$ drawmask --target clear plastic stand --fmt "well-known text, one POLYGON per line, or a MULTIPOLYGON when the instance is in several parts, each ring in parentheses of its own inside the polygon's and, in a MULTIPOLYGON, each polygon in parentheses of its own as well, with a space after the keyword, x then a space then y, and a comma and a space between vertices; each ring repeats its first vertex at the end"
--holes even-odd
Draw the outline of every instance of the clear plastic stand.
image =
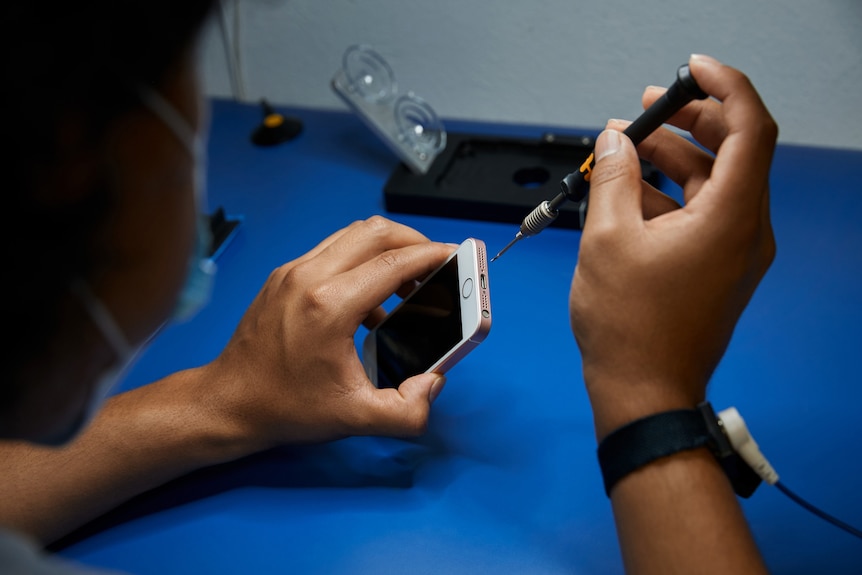
POLYGON ((345 51, 342 61, 342 67, 332 79, 332 88, 341 98, 399 157, 415 174, 425 174, 437 155, 446 148, 446 131, 436 113, 428 103, 411 92, 399 95, 393 71, 383 57, 367 45, 353 45, 345 51))

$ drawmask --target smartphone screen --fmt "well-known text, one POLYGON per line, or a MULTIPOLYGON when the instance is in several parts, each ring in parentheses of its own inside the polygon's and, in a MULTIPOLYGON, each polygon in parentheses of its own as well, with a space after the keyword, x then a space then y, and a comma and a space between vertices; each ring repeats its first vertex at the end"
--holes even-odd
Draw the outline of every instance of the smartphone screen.
POLYGON ((407 378, 426 371, 449 350, 459 343, 463 337, 458 272, 458 259, 457 254, 419 289, 394 313, 389 315, 376 329, 376 339, 378 382, 379 387, 395 387, 407 378))
POLYGON ((433 370, 443 373, 483 340, 490 328, 490 302, 488 297, 487 272, 484 244, 479 240, 467 239, 449 259, 408 296, 367 335, 364 347, 366 368, 372 381, 379 387, 397 387, 404 380, 415 375, 433 370))

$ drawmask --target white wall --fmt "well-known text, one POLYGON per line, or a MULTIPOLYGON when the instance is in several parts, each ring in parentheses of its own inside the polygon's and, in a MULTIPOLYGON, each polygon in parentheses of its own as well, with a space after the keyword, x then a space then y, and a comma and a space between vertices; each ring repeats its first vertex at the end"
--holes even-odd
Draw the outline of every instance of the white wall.
MULTIPOLYGON (((862 143, 862 0, 423 0, 226 0, 229 25, 235 5, 239 10, 239 39, 246 100, 257 103, 263 96, 274 104, 321 108, 344 108, 330 88, 330 79, 340 67, 343 52, 350 44, 369 43, 388 60, 402 89, 411 89, 430 102, 441 117, 599 129, 608 117, 633 118, 640 112, 640 93, 647 84, 667 85, 691 52, 708 53, 748 73, 780 125, 782 142, 859 149, 862 143)), ((208 34, 204 52, 205 83, 210 96, 233 97, 221 33, 215 22, 208 34)))

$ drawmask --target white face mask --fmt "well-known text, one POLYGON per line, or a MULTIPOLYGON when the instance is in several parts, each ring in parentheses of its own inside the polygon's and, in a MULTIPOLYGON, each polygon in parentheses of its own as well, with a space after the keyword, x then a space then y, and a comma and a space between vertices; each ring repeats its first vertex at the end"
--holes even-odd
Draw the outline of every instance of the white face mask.
MULTIPOLYGON (((131 346, 110 311, 92 292, 85 282, 79 281, 72 285, 72 291, 78 296, 92 320, 116 354, 117 359, 109 369, 100 375, 99 379, 93 387, 87 404, 74 422, 65 429, 48 437, 40 438, 39 442, 48 445, 63 445, 78 435, 90 422, 101 407, 111 390, 128 372, 146 345, 146 340, 136 347, 131 346)), ((206 216, 200 213, 197 218, 195 249, 190 258, 186 281, 180 293, 172 316, 173 320, 186 320, 199 311, 208 301, 217 266, 208 256, 211 240, 210 228, 206 216)), ((205 203, 206 155, 204 141, 174 107, 155 91, 143 85, 138 85, 139 97, 144 106, 162 121, 188 151, 195 161, 194 183, 195 187, 195 201, 198 211, 205 203)))

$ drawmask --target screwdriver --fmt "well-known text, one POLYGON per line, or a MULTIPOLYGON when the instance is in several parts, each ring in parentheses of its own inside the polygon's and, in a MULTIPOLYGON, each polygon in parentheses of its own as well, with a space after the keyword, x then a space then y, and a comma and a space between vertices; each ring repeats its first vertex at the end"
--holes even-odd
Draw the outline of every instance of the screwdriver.
MULTIPOLYGON (((595 161, 595 156, 592 152, 576 171, 569 174, 562 179, 560 193, 552 199, 544 201, 525 217, 514 239, 489 261, 493 262, 497 259, 517 242, 526 237, 537 235, 555 220, 559 213, 560 207, 567 201, 578 202, 582 226, 586 216, 587 187, 595 161)), ((657 100, 623 131, 636 146, 689 102, 695 99, 704 99, 708 96, 697 84, 687 64, 678 68, 676 80, 661 97, 657 100)))

